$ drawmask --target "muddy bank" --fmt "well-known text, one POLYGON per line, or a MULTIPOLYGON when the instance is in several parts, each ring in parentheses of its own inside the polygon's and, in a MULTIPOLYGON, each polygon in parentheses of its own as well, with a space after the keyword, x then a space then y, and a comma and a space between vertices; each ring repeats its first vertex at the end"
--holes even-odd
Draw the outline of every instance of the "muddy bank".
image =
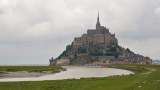
POLYGON ((37 77, 49 74, 53 74, 54 73, 50 71, 36 72, 31 72, 23 71, 19 71, 17 72, 0 72, 0 76, 1 80, 3 78, 15 78, 20 77, 18 78, 25 77, 37 77))
POLYGON ((7 78, 17 78, 30 77, 38 77, 46 75, 50 75, 56 73, 58 73, 62 71, 66 71, 66 69, 64 68, 59 69, 50 71, 33 72, 23 71, 12 72, 4 71, 0 71, 0 79, 7 78))

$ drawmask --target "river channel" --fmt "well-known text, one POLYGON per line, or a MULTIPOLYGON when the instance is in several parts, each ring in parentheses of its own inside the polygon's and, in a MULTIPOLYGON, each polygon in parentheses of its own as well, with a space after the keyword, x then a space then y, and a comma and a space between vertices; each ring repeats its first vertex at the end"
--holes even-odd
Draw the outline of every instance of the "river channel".
POLYGON ((69 79, 73 78, 77 79, 91 77, 105 77, 115 75, 123 75, 121 74, 126 75, 132 73, 133 75, 133 72, 126 70, 120 69, 108 68, 104 67, 92 66, 62 66, 68 70, 64 71, 63 71, 59 73, 51 74, 47 74, 42 76, 36 77, 29 77, 13 78, 2 78, 1 77, 0 82, 15 81, 35 81, 50 80, 56 80, 69 79))

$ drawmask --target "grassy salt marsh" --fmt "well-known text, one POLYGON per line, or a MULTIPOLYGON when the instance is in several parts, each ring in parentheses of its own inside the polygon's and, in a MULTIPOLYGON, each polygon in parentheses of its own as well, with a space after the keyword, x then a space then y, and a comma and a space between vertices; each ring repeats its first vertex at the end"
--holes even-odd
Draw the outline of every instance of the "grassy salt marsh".
POLYGON ((22 71, 35 72, 49 71, 55 72, 59 71, 59 70, 64 68, 57 66, 0 66, 0 71, 3 72, 13 72, 22 71))
POLYGON ((121 68, 134 71, 137 72, 136 74, 116 76, 105 77, 97 78, 87 78, 75 79, 59 80, 41 81, 34 81, 16 82, 0 82, 0 90, 159 90, 160 86, 160 65, 122 65, 120 66, 113 66, 116 68, 121 68))

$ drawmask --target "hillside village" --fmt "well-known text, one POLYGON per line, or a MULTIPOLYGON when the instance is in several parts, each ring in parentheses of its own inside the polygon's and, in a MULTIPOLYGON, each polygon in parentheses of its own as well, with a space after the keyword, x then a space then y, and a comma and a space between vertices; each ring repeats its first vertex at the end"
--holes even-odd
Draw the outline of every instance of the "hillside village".
POLYGON ((73 43, 72 41, 71 45, 66 46, 66 49, 58 58, 54 59, 53 56, 50 60, 49 58, 50 66, 59 65, 100 65, 106 66, 114 64, 152 64, 152 59, 148 58, 150 57, 145 57, 141 55, 137 54, 136 54, 129 49, 128 48, 126 49, 119 45, 118 46, 118 41, 114 34, 109 33, 109 29, 103 26, 101 26, 99 19, 99 14, 97 18, 96 29, 88 29, 86 34, 84 34, 80 37, 75 37, 73 43))

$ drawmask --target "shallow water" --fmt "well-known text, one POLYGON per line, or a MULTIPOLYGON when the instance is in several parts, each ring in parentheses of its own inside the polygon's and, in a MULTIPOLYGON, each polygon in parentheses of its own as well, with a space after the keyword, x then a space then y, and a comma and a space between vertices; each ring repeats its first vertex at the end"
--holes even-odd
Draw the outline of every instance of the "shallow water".
POLYGON ((133 73, 133 72, 125 70, 120 69, 108 68, 100 67, 90 66, 86 67, 88 66, 65 66, 63 67, 67 69, 67 71, 63 71, 59 73, 54 74, 50 74, 38 77, 32 77, 16 78, 6 78, 0 79, 0 82, 13 81, 35 81, 50 80, 55 80, 68 79, 72 78, 79 79, 85 77, 103 77, 115 75, 122 75, 122 74, 126 75, 132 73, 133 73))

